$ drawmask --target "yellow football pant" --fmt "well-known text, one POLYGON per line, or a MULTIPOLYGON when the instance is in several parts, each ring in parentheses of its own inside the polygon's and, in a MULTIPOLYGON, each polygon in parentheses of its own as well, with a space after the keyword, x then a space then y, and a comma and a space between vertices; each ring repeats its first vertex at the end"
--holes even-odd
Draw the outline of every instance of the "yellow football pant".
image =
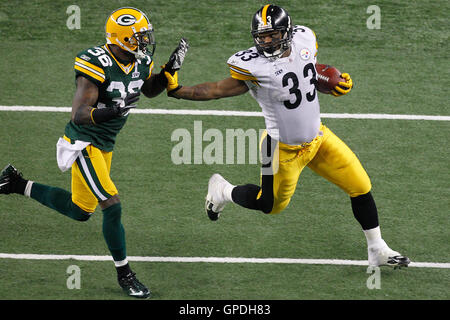
MULTIPOLYGON (((274 168, 273 179, 261 179, 262 183, 272 183, 272 188, 269 189, 262 187, 258 195, 258 199, 263 196, 262 190, 272 190, 274 194, 265 196, 273 196, 273 201, 272 214, 279 213, 289 204, 291 198, 295 191, 299 177, 304 167, 307 166, 324 178, 338 186, 349 195, 353 197, 368 193, 371 189, 371 183, 369 177, 356 156, 346 144, 340 139, 327 127, 321 124, 319 135, 312 142, 298 146, 293 146, 278 142, 278 151, 279 157, 278 168, 274 168)), ((273 158, 272 167, 276 163, 277 159, 273 158)), ((262 141, 268 137, 263 136, 262 141)))
MULTIPOLYGON (((89 145, 82 151, 82 155, 74 162, 71 169, 72 175, 71 190, 72 188, 72 202, 85 211, 89 213, 94 213, 99 201, 104 201, 118 193, 117 189, 110 176, 111 161, 112 157, 112 152, 105 152, 91 145, 89 145)), ((70 140, 66 137, 63 138, 70 142, 70 140)))

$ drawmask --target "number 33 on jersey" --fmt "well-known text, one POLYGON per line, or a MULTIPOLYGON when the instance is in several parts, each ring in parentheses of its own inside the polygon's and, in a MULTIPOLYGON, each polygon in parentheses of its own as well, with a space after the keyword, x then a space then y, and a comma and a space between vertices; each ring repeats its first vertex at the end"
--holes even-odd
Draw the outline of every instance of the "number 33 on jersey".
POLYGON ((259 55, 255 47, 237 53, 228 59, 228 63, 232 77, 246 82, 251 94, 257 101, 261 107, 265 120, 268 133, 271 137, 287 144, 296 145, 312 141, 317 135, 320 124, 320 108, 315 85, 317 80, 315 67, 317 50, 316 36, 311 29, 297 25, 294 29, 290 55, 273 61, 259 55))

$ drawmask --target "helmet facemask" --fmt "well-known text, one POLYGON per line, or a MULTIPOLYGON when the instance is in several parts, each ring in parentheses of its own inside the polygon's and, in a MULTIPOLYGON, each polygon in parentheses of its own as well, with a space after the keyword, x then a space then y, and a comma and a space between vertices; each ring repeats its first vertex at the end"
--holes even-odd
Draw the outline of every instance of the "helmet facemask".
POLYGON ((253 37, 256 48, 260 54, 271 60, 275 60, 281 57, 286 51, 290 49, 293 35, 291 20, 289 14, 282 8, 268 3, 255 13, 252 20, 251 29, 251 33, 253 37), (272 42, 267 42, 265 37, 272 35, 272 42))
POLYGON ((137 47, 133 50, 136 58, 141 59, 147 54, 153 56, 156 47, 156 43, 153 31, 152 29, 134 33, 131 39, 127 41, 132 45, 137 47), (148 47, 151 46, 151 49, 148 47))
POLYGON ((292 34, 284 28, 277 30, 271 30, 253 31, 252 34, 254 41, 256 47, 259 53, 272 60, 275 60, 279 58, 290 48, 292 39, 292 34), (263 39, 268 36, 272 36, 272 42, 267 42, 263 39))
POLYGON ((156 46, 155 38, 154 36, 153 29, 149 29, 144 31, 137 32, 133 26, 132 28, 134 32, 131 38, 125 37, 124 40, 125 43, 123 43, 118 39, 115 40, 121 48, 133 54, 136 59, 144 59, 147 54, 153 56, 156 46), (151 52, 148 48, 148 45, 151 45, 151 52))

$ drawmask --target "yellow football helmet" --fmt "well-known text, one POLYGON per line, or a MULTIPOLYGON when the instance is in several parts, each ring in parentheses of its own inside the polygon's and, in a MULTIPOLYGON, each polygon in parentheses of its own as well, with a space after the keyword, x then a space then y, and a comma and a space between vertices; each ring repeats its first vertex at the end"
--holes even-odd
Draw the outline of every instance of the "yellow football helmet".
POLYGON ((106 21, 105 30, 107 43, 117 45, 123 49, 131 53, 138 59, 144 59, 147 53, 152 56, 155 50, 156 44, 153 32, 153 27, 146 15, 141 11, 135 8, 129 7, 124 7, 113 11, 106 21), (151 50, 147 47, 152 45, 151 50))

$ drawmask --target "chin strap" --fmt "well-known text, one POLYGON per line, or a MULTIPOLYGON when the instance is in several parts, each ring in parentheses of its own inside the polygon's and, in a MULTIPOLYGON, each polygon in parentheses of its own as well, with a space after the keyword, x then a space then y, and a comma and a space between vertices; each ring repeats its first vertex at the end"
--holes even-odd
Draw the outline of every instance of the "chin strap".
POLYGON ((269 54, 264 51, 263 52, 264 56, 271 61, 274 61, 281 57, 282 55, 285 51, 283 52, 282 53, 280 49, 279 49, 274 52, 275 53, 269 54), (277 52, 279 53, 276 53, 277 52))
POLYGON ((147 56, 139 49, 139 45, 136 51, 131 50, 127 47, 118 39, 116 39, 116 41, 122 49, 123 49, 133 54, 136 58, 137 59, 141 60, 145 58, 147 56))

